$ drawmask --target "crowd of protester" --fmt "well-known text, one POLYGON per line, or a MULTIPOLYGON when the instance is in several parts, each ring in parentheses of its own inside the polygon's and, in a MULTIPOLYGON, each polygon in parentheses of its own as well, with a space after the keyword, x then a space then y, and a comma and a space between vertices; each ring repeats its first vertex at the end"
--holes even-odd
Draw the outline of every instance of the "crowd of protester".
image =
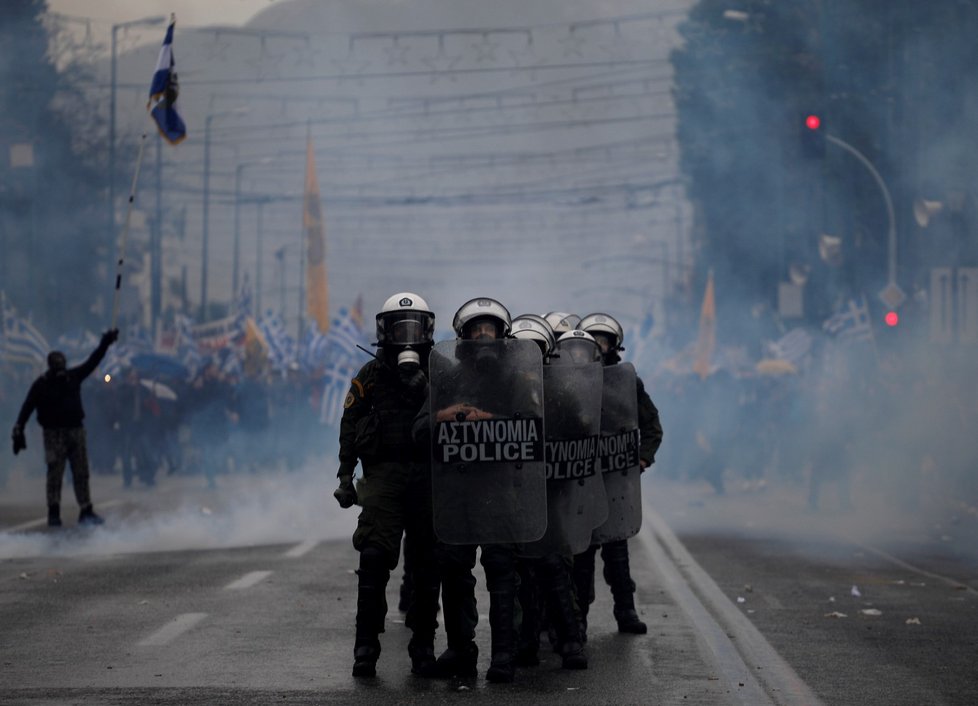
MULTIPOLYGON (((321 423, 322 375, 306 374, 297 368, 283 373, 249 371, 238 374, 223 372, 216 363, 207 364, 189 380, 145 375, 130 367, 111 379, 96 378, 83 388, 90 468, 93 474, 120 475, 123 487, 154 486, 161 475, 198 474, 211 487, 222 474, 276 469, 297 470, 311 457, 323 457, 335 444, 335 431, 321 423)), ((37 372, 12 366, 0 370, 0 416, 14 420, 25 392, 37 372)), ((29 456, 28 473, 43 474, 44 464, 29 456)), ((31 423, 25 432, 36 440, 31 446, 39 449, 40 430, 31 423)), ((6 478, 0 472, 0 487, 6 478)))

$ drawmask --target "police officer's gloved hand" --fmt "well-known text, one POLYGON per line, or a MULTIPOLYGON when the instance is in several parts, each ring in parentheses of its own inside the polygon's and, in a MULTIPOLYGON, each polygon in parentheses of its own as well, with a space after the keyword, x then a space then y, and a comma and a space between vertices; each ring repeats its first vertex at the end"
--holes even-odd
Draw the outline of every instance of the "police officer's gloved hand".
POLYGON ((23 427, 15 425, 12 431, 13 452, 15 456, 22 450, 27 448, 23 427))
POLYGON ((339 478, 339 487, 334 491, 333 495, 337 500, 341 508, 346 509, 356 504, 358 500, 356 490, 353 483, 352 475, 341 475, 339 478))
POLYGON ((398 370, 401 382, 406 387, 409 394, 413 397, 421 397, 425 391, 427 384, 427 379, 422 369, 418 366, 399 366, 398 370))

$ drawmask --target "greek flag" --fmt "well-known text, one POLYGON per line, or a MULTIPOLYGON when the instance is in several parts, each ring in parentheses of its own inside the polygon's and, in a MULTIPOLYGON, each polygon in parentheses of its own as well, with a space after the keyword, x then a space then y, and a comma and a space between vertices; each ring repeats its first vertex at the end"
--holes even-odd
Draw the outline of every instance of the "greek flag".
POLYGON ((175 319, 176 337, 176 353, 179 360, 188 369, 191 379, 203 366, 204 360, 199 350, 196 339, 193 334, 193 321, 185 315, 177 315, 175 319))
POLYGON ((0 359, 9 363, 23 363, 45 367, 47 355, 50 349, 46 339, 31 322, 17 316, 13 309, 5 309, 3 313, 3 335, 0 341, 0 359))
POLYGON ((812 338, 803 328, 797 327, 790 331, 781 338, 770 345, 770 351, 773 358, 787 361, 798 367, 812 348, 812 338))
POLYGON ((854 341, 872 341, 873 335, 870 316, 866 300, 863 296, 860 303, 851 298, 847 303, 846 307, 832 316, 823 323, 823 330, 841 340, 854 341))
POLYGON ((179 91, 172 44, 176 17, 172 16, 159 55, 149 92, 149 100, 147 107, 163 138, 172 144, 177 144, 186 138, 186 127, 176 108, 176 104, 179 91))
POLYGON ((269 310, 259 323, 258 327, 268 346, 268 361, 273 370, 285 372, 296 359, 296 350, 295 341, 286 333, 285 325, 280 316, 269 310))

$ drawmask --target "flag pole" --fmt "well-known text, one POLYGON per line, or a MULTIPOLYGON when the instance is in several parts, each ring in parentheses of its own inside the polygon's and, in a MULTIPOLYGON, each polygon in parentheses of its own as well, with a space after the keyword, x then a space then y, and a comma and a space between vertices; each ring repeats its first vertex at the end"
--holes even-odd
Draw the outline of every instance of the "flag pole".
POLYGON ((141 137, 137 160, 128 200, 125 222, 119 249, 116 272, 114 296, 110 329, 116 329, 119 309, 121 284, 125 253, 130 225, 132 211, 136 192, 137 184, 142 162, 147 134, 144 132, 141 137))

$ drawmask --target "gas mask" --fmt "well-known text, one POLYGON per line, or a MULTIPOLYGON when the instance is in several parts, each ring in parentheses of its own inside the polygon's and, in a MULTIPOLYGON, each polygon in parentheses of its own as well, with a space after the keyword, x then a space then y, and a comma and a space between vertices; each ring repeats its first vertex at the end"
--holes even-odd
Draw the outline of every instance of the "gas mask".
POLYGON ((405 372, 412 372, 420 367, 421 361, 420 354, 409 346, 402 349, 398 352, 396 360, 398 369, 405 372))

